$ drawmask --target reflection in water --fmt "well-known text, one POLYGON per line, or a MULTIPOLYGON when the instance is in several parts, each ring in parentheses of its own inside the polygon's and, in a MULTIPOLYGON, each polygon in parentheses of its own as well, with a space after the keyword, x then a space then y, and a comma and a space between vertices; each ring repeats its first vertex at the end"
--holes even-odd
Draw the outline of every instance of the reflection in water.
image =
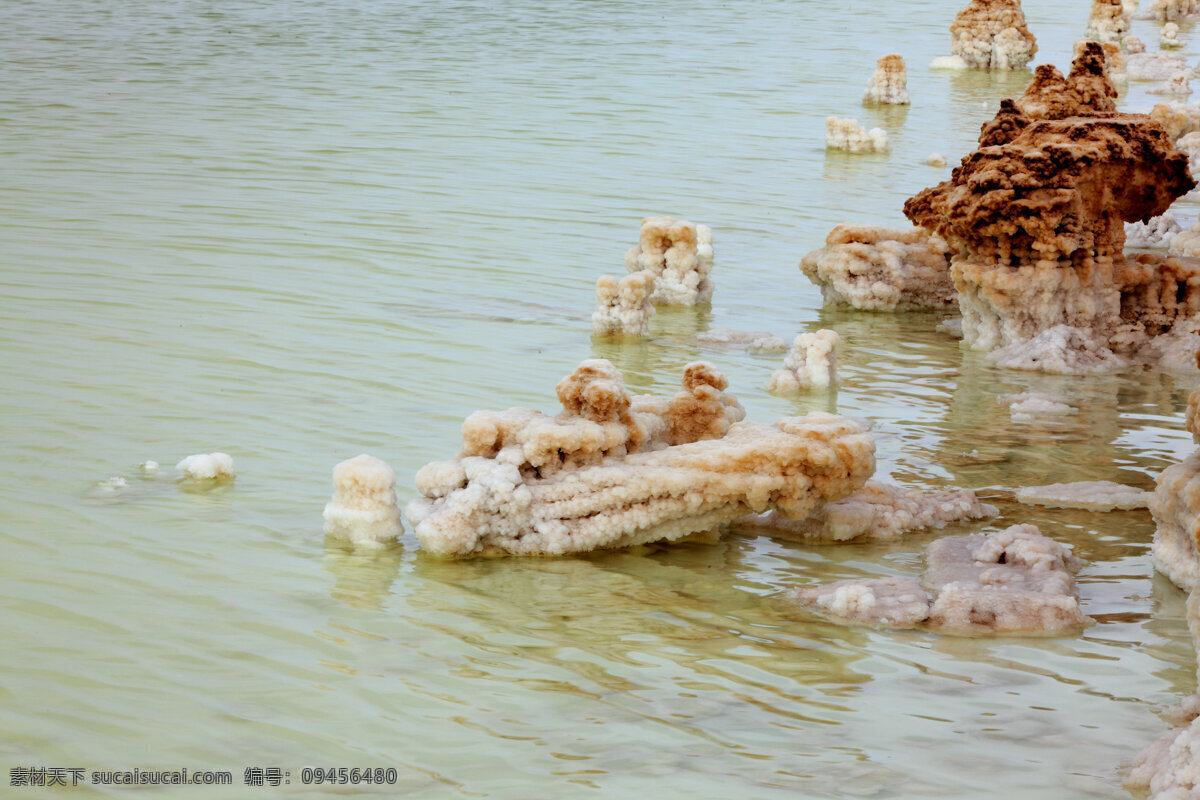
POLYGON ((343 538, 326 536, 324 546, 324 566, 336 579, 330 590, 331 597, 353 608, 376 611, 384 609, 393 584, 399 574, 403 553, 402 544, 394 543, 379 547, 355 547, 343 538))

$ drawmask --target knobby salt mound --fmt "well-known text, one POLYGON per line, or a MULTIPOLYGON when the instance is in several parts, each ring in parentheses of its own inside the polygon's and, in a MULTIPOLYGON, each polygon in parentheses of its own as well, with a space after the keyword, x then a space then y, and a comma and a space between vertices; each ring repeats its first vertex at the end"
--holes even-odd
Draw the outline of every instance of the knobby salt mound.
MULTIPOLYGON (((1173 240, 1182 231, 1181 227, 1171 212, 1167 211, 1144 222, 1140 220, 1131 223, 1125 222, 1126 247, 1148 249, 1169 248, 1173 240)), ((1189 172, 1192 159, 1189 154, 1189 172)))
POLYGON ((910 100, 907 90, 906 66, 903 57, 899 54, 890 54, 878 58, 876 67, 863 98, 863 104, 891 104, 900 105, 909 104, 910 100))
POLYGON ((825 139, 827 148, 841 150, 853 153, 870 153, 883 152, 889 149, 889 139, 886 131, 878 127, 868 130, 858 124, 857 119, 829 116, 826 121, 826 132, 825 139))
POLYGON ((957 15, 950 27, 952 37, 951 52, 962 60, 970 69, 1023 69, 1037 52, 1036 39, 1029 30, 1019 0, 972 0, 957 15))
POLYGON ((827 388, 836 383, 837 349, 841 339, 836 331, 824 329, 816 332, 799 334, 794 340, 792 348, 785 357, 782 367, 773 373, 767 385, 768 392, 784 394, 815 388, 820 389, 827 388))
MULTIPOLYGON (((1119 45, 1113 42, 1103 42, 1101 46, 1105 57, 1104 69, 1107 76, 1115 84, 1128 82, 1127 65, 1127 60, 1119 45)), ((1075 42, 1072 59, 1077 59, 1083 52, 1089 43, 1090 39, 1080 39, 1075 42)))
POLYGON ((1103 43, 1114 43, 1119 41, 1129 32, 1132 16, 1132 12, 1125 7, 1121 0, 1094 0, 1091 9, 1086 32, 1087 37, 1103 43))
POLYGON ((738 520, 738 524, 746 527, 764 529, 770 536, 813 543, 893 540, 911 531, 943 528, 948 524, 981 519, 997 515, 996 507, 980 502, 974 492, 968 489, 930 490, 911 489, 870 480, 863 488, 846 498, 824 505, 812 515, 803 519, 789 519, 775 512, 738 520))
POLYGON ((1062 508, 1071 508, 1098 511, 1127 510, 1147 507, 1153 493, 1109 481, 1080 481, 1019 488, 1015 494, 1017 500, 1023 504, 1062 508))
POLYGON ((865 310, 890 311, 953 308, 957 297, 950 275, 949 245, 942 239, 920 228, 903 231, 874 226, 842 224, 835 227, 826 237, 825 246, 803 256, 800 267, 804 275, 821 288, 825 304, 865 310))
POLYGON ((592 316, 593 334, 603 336, 619 335, 632 336, 644 336, 648 333, 649 321, 656 311, 649 300, 656 284, 653 272, 646 270, 629 274, 619 280, 607 275, 599 278, 596 285, 597 307, 592 316))
POLYGON ((189 478, 196 480, 217 480, 235 477, 234 460, 230 455, 220 452, 188 456, 177 463, 175 468, 189 478))
POLYGON ((822 413, 783 418, 771 426, 745 422, 740 403, 723 392, 728 381, 710 365, 698 361, 685 367, 683 389, 670 401, 627 394, 620 374, 607 360, 587 360, 556 387, 564 409, 556 418, 526 409, 474 413, 463 424, 463 451, 452 461, 428 463, 417 475, 417 485, 424 497, 410 503, 405 511, 423 548, 441 557, 486 554, 557 555, 667 540, 721 527, 746 514, 777 510, 790 517, 807 517, 822 503, 843 498, 862 486, 874 469, 874 443, 864 423, 822 413))
POLYGON ((337 464, 333 471, 334 494, 323 512, 325 532, 329 535, 363 545, 380 545, 394 540, 404 531, 394 489, 395 473, 387 463, 373 456, 363 454, 337 464))
POLYGON ((710 301, 715 287, 710 277, 712 254, 712 230, 707 226, 668 217, 648 217, 642 220, 638 244, 626 253, 625 262, 629 272, 649 271, 654 277, 654 288, 649 300, 656 305, 680 305, 691 306, 710 301))
POLYGON ((903 627, 919 626, 944 633, 961 634, 1001 633, 1058 635, 1078 631, 1088 623, 1078 605, 1077 587, 1072 574, 1081 565, 1066 546, 1044 536, 1033 525, 1016 525, 998 532, 940 539, 927 546, 924 587, 912 580, 895 578, 856 582, 847 581, 799 590, 794 597, 805 606, 849 621, 903 627))
MULTIPOLYGON (((1146 792, 1156 800, 1197 800, 1200 796, 1200 693, 1189 698, 1167 715, 1169 723, 1184 726, 1169 732, 1143 750, 1131 766, 1126 785, 1131 789, 1146 792)), ((1198 611, 1190 608, 1189 617, 1196 618, 1198 611)))
POLYGON ((1188 320, 1190 309, 1200 303, 1200 263, 1141 256, 1126 262, 1124 223, 1149 219, 1165 212, 1173 200, 1194 188, 1185 153, 1175 150, 1165 130, 1146 116, 1113 113, 1111 85, 1102 71, 1103 49, 1091 42, 1062 83, 1051 70, 1041 70, 1022 99, 1003 101, 996 117, 981 129, 981 146, 954 170, 950 179, 907 200, 904 212, 913 222, 946 239, 951 248, 951 273, 963 318, 964 341, 974 349, 992 351, 993 361, 1007 367, 1083 373, 1121 364, 1114 351, 1148 358, 1157 356, 1151 341, 1188 320), (1035 119, 1021 112, 1021 104, 1045 119, 1035 119))

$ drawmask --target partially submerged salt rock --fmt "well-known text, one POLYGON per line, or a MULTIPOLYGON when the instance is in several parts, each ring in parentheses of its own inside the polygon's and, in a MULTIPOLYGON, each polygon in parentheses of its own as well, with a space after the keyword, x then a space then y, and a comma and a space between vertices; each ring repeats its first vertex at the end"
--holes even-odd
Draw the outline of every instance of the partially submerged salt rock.
POLYGON ((746 348, 749 352, 781 352, 788 349, 788 343, 780 337, 766 332, 739 331, 731 329, 714 329, 697 335, 697 341, 707 344, 734 346, 746 348))
POLYGON ((1119 41, 1127 34, 1130 28, 1132 14, 1120 0, 1094 0, 1091 9, 1086 32, 1087 36, 1097 41, 1111 43, 1119 41))
POLYGON ((1126 782, 1128 788, 1149 793, 1150 797, 1165 800, 1197 800, 1200 796, 1200 693, 1189 698, 1169 715, 1173 723, 1182 726, 1169 732, 1143 750, 1132 764, 1126 782))
POLYGON ((1154 87, 1147 90, 1147 94, 1181 96, 1186 96, 1192 94, 1192 89, 1190 85, 1190 80, 1193 74, 1189 71, 1178 71, 1171 75, 1169 79, 1154 87))
POLYGON ((1011 417, 1014 421, 1026 422, 1047 418, 1058 418, 1077 414, 1079 410, 1066 403, 1062 398, 1042 393, 1029 392, 1005 396, 998 400, 1008 406, 1011 417))
POLYGON ((836 382, 837 348, 841 340, 836 331, 823 329, 813 333, 801 333, 794 339, 792 348, 785 358, 782 367, 773 373, 766 388, 773 393, 787 393, 814 388, 827 388, 836 382))
POLYGON ((1028 119, 1060 119, 1082 115, 1101 115, 1115 112, 1117 92, 1107 73, 1105 48, 1095 42, 1085 42, 1077 51, 1068 76, 1064 78, 1057 68, 1049 64, 1039 65, 1023 94, 1013 101, 1017 109, 1028 119))
POLYGON ((394 489, 395 473, 387 463, 373 456, 362 454, 335 465, 333 472, 334 493, 323 513, 325 534, 363 545, 380 545, 394 540, 404 531, 394 489))
POLYGON ((1019 488, 1015 494, 1017 501, 1025 504, 1061 508, 1083 509, 1102 512, 1143 508, 1148 506, 1152 493, 1110 481, 1081 481, 1019 488))
POLYGON ((906 86, 906 69, 903 57, 899 54, 890 54, 878 58, 876 67, 863 98, 864 104, 909 104, 910 101, 906 86))
POLYGON ((1081 562, 1071 554, 1070 547, 1045 537, 1034 525, 1016 525, 996 533, 944 538, 933 542, 927 550, 924 585, 936 595, 930 610, 929 627, 945 632, 968 633, 980 632, 1061 634, 1078 630, 1088 623, 1079 606, 1074 574, 1081 562))
POLYGON ((1036 40, 1028 28, 1019 0, 970 0, 967 6, 960 10, 950 28, 952 35, 951 52, 963 60, 968 67, 976 69, 1022 69, 1037 52, 1036 40))
POLYGON ((793 597, 808 607, 850 621, 899 627, 923 627, 940 632, 956 634, 1004 633, 1023 634, 1062 634, 1077 631, 1088 623, 1080 608, 1073 574, 1080 564, 1068 547, 1044 536, 1033 525, 1016 525, 999 532, 938 539, 927 547, 924 589, 914 581, 896 578, 857 582, 845 581, 798 591, 793 597))
MULTIPOLYGON (((1104 69, 1109 79, 1115 84, 1127 82, 1127 65, 1126 58, 1119 45, 1114 42, 1102 42, 1101 46, 1104 56, 1104 69)), ((1074 46, 1073 59, 1077 59, 1083 52, 1090 40, 1086 39, 1079 39, 1074 46)))
POLYGON ((1111 113, 1111 97, 1095 67, 1102 53, 1094 43, 1082 54, 1079 72, 1096 91, 1074 93, 1064 86, 1056 100, 1047 89, 1052 75, 1030 87, 1040 113, 1087 112, 1087 116, 1034 120, 1021 113, 1015 102, 1004 101, 996 118, 981 129, 981 147, 954 170, 950 180, 914 196, 904 206, 909 219, 948 240, 953 250, 951 270, 963 318, 964 341, 974 349, 991 350, 993 364, 1051 371, 1092 371, 1120 364, 1110 347, 1139 348, 1160 331, 1137 327, 1143 314, 1133 302, 1145 293, 1123 294, 1125 222, 1147 219, 1165 212, 1175 198, 1194 188, 1185 153, 1174 150, 1164 130, 1145 116, 1111 113))
POLYGON ((1155 568, 1182 589, 1194 592, 1200 582, 1200 479, 1200 451, 1196 451, 1179 463, 1164 470, 1157 479, 1157 486, 1149 507, 1156 524, 1152 547, 1155 568))
POLYGON ((1145 46, 1141 39, 1134 35, 1130 35, 1123 38, 1122 42, 1128 54, 1139 54, 1145 52, 1145 46))
POLYGON ((1145 221, 1140 220, 1125 223, 1126 247, 1150 249, 1157 248, 1167 248, 1181 229, 1172 212, 1167 211, 1162 214, 1145 221))
POLYGON ((1126 76, 1129 81, 1164 81, 1179 73, 1184 73, 1190 76, 1193 74, 1182 56, 1175 54, 1163 52, 1139 52, 1135 53, 1131 51, 1126 58, 1126 76))
POLYGON ((948 524, 981 519, 996 515, 999 511, 993 506, 980 502, 974 492, 968 489, 926 490, 905 488, 877 481, 869 481, 863 488, 848 497, 822 506, 812 515, 803 519, 789 519, 775 512, 737 520, 740 526, 765 529, 770 536, 815 543, 892 540, 912 531, 943 528, 948 524))
POLYGON ((669 217, 647 217, 642 221, 638 245, 630 249, 625 256, 625 263, 630 272, 648 271, 654 275, 654 289, 649 301, 656 305, 683 305, 690 306, 710 301, 714 287, 711 279, 712 235, 709 227, 669 217))
POLYGON ((215 480, 231 478, 235 476, 234 461, 230 455, 220 452, 215 452, 208 454, 199 454, 188 456, 177 463, 175 467, 187 477, 196 480, 215 480))
POLYGON ((656 313, 649 299, 655 287, 655 275, 647 270, 629 274, 619 280, 609 276, 602 276, 596 283, 597 306, 592 317, 593 333, 597 335, 616 335, 645 336, 648 331, 650 318, 656 313))
POLYGON ((946 167, 947 163, 945 156, 939 153, 931 153, 925 162, 930 166, 942 168, 941 167, 946 167))
POLYGON ((878 127, 868 130, 858 124, 856 119, 829 116, 826 121, 826 131, 825 140, 827 148, 841 150, 853 153, 873 153, 886 151, 890 147, 887 132, 878 127))
POLYGON ((1172 101, 1168 103, 1161 103, 1154 105, 1149 114, 1152 119, 1162 126, 1172 141, 1178 146, 1178 142, 1186 135, 1190 133, 1200 131, 1200 104, 1189 105, 1178 101, 1172 101))
POLYGON ((800 267, 805 276, 821 288, 826 305, 847 306, 862 310, 888 310, 939 309, 951 307, 956 303, 956 293, 949 272, 949 247, 944 240, 919 228, 902 231, 875 226, 844 224, 835 227, 826 238, 825 247, 810 252, 803 257, 800 267))
POLYGON ((474 413, 463 424, 463 451, 453 461, 429 463, 418 472, 417 484, 424 497, 410 503, 405 511, 423 548, 437 555, 456 556, 491 553, 554 555, 668 540, 720 527, 743 515, 775 509, 791 517, 806 517, 822 503, 849 495, 865 482, 874 468, 874 444, 863 423, 823 413, 782 419, 773 426, 739 422, 745 415, 739 403, 722 392, 728 382, 711 366, 699 361, 686 367, 682 391, 671 401, 627 395, 619 372, 604 360, 589 360, 559 384, 557 392, 565 410, 556 419, 527 409, 474 413))

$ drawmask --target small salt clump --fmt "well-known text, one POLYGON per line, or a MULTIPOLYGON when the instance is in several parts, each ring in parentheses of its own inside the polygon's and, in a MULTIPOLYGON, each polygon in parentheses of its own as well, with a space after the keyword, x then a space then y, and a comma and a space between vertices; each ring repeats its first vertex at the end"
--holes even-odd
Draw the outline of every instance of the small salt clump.
POLYGON ((394 471, 387 463, 373 456, 363 454, 337 464, 333 471, 334 494, 323 512, 325 534, 363 545, 381 545, 394 540, 403 532, 400 510, 397 505, 394 489, 396 479, 394 471))
POLYGON ((1145 52, 1145 46, 1141 39, 1134 35, 1130 35, 1123 38, 1122 42, 1128 54, 1137 54, 1145 52))
POLYGON ((140 468, 145 472, 150 473, 157 472, 159 468, 158 462, 152 460, 148 460, 140 465, 140 468))
POLYGON ((592 318, 593 333, 597 335, 615 335, 646 336, 650 318, 656 311, 649 301, 656 282, 653 273, 646 270, 632 273, 618 280, 610 276, 602 276, 596 283, 597 306, 592 318))
POLYGON ((1037 52, 1036 39, 1027 27, 1025 17, 1019 0, 972 0, 959 12, 950 28, 952 35, 951 52, 969 67, 975 69, 1015 70, 1024 68, 1037 52))
POLYGON ((941 168, 947 166, 947 161, 944 155, 937 153, 931 153, 925 162, 930 166, 941 168))
POLYGON ((889 311, 950 308, 957 305, 957 294, 950 276, 949 245, 941 238, 916 227, 905 231, 865 225, 840 224, 826 236, 825 246, 806 254, 799 265, 803 274, 821 288, 825 304, 867 310, 889 311))
POLYGON ((1019 488, 1015 494, 1017 500, 1023 504, 1062 508, 1071 508, 1105 512, 1119 509, 1127 510, 1147 507, 1153 493, 1109 481, 1081 481, 1019 488))
POLYGON ((1014 421, 1027 422, 1049 417, 1054 418, 1077 414, 1078 410, 1056 396, 1039 393, 1020 393, 999 398, 1000 402, 1008 406, 1011 417, 1014 421))
POLYGON ((186 477, 197 480, 215 480, 235 477, 234 462, 230 455, 219 452, 208 454, 199 454, 189 456, 176 463, 176 469, 184 473, 186 477))
POLYGON ((710 301, 715 286, 710 278, 712 251, 712 232, 708 227, 669 217, 648 217, 642 220, 638 245, 630 249, 624 258, 629 272, 649 271, 654 277, 654 288, 649 300, 654 305, 683 305, 690 306, 710 301))
POLYGON ((113 476, 97 483, 97 488, 106 492, 117 492, 128 488, 128 483, 125 478, 117 476, 113 476))
POLYGON ((903 57, 899 54, 892 54, 879 57, 876 67, 863 98, 863 104, 909 104, 910 101, 906 86, 906 69, 903 57))
POLYGON ((856 119, 829 116, 826 122, 826 134, 825 139, 827 148, 841 150, 853 153, 870 153, 883 152, 889 149, 889 141, 887 132, 878 127, 868 130, 858 124, 856 119))
POLYGON ((1179 28, 1177 24, 1173 22, 1169 22, 1161 29, 1159 42, 1161 47, 1173 49, 1182 47, 1186 44, 1186 40, 1179 38, 1179 28))
POLYGON ((840 581, 828 585, 802 589, 792 596, 802 604, 822 611, 840 619, 899 628, 916 627, 929 617, 929 598, 920 584, 911 579, 895 577, 862 581, 840 581))
POLYGON ((1131 223, 1125 222, 1126 247, 1147 249, 1168 248, 1177 234, 1182 230, 1171 211, 1167 211, 1144 222, 1139 220, 1131 223))
POLYGON ((1196 0, 1154 0, 1150 7, 1149 12, 1151 17, 1160 21, 1175 21, 1184 20, 1197 13, 1200 6, 1196 0))
POLYGON ((824 329, 816 332, 799 334, 794 340, 792 348, 785 358, 781 369, 776 370, 770 378, 767 388, 771 393, 789 393, 811 388, 827 388, 836 382, 836 368, 837 348, 841 340, 836 331, 824 329))

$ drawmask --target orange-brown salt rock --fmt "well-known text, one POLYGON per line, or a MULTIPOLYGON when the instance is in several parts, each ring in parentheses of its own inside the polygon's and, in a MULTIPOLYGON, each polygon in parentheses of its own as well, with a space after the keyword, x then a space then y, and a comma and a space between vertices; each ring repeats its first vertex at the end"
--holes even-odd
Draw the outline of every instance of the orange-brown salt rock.
POLYGON ((1083 44, 1073 62, 1069 76, 1064 78, 1057 68, 1049 64, 1037 66, 1033 79, 1022 96, 1015 100, 1015 106, 1029 119, 1061 119, 1073 116, 1107 115, 1115 112, 1117 92, 1106 71, 1107 58, 1104 47, 1095 41, 1083 44))
POLYGON ((1028 28, 1019 0, 972 0, 959 12, 950 27, 952 38, 951 52, 962 59, 968 67, 978 69, 1022 69, 1037 52, 1036 40, 1028 28))
POLYGON ((1089 17, 1087 29, 1087 35, 1101 42, 1114 42, 1118 41, 1127 34, 1130 28, 1132 13, 1125 8, 1122 0, 1094 0, 1089 17))

